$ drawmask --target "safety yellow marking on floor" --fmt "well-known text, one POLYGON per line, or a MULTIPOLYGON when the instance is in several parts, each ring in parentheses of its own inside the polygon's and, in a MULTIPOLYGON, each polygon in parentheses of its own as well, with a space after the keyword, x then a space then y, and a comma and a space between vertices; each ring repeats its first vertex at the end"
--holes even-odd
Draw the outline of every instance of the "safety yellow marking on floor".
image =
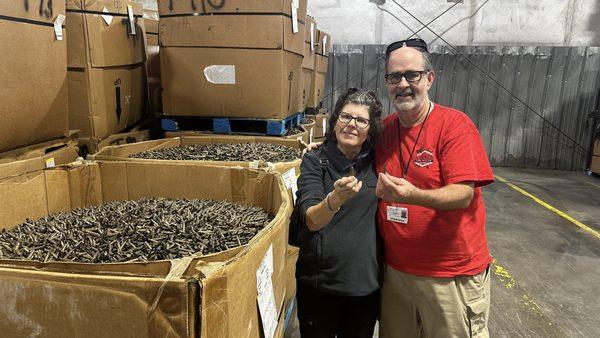
POLYGON ((496 179, 506 184, 513 189, 530 198, 537 203, 551 211, 561 217, 569 221, 577 226, 586 232, 599 239, 600 239, 600 233, 591 228, 583 223, 575 219, 569 215, 545 202, 532 194, 517 186, 509 182, 505 179, 495 174, 496 179))
MULTIPOLYGON (((515 280, 506 269, 499 264, 497 260, 494 259, 492 263, 493 267, 493 271, 505 288, 515 291, 517 284, 515 280)), ((521 305, 530 310, 537 315, 545 316, 542 310, 535 301, 531 299, 528 295, 524 293, 521 297, 522 303, 521 305)), ((550 320, 548 325, 554 325, 550 320)))

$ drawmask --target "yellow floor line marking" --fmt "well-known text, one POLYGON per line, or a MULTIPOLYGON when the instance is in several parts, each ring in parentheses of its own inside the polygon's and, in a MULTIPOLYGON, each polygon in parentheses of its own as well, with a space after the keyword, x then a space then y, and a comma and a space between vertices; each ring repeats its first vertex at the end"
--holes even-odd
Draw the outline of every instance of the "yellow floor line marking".
POLYGON ((597 238, 600 239, 600 233, 591 228, 583 223, 575 219, 569 215, 554 207, 533 195, 521 188, 509 182, 505 179, 495 174, 496 179, 506 184, 513 189, 530 198, 537 203, 551 211, 561 217, 569 221, 588 233, 597 238))
MULTIPOLYGON (((492 263, 493 267, 493 272, 504 286, 506 288, 513 291, 516 291, 517 282, 504 267, 500 265, 495 258, 492 263)), ((534 300, 530 298, 527 294, 523 293, 521 297, 521 305, 528 309, 533 313, 540 316, 545 316, 544 312, 534 300)), ((554 325, 551 321, 547 325, 554 325)))

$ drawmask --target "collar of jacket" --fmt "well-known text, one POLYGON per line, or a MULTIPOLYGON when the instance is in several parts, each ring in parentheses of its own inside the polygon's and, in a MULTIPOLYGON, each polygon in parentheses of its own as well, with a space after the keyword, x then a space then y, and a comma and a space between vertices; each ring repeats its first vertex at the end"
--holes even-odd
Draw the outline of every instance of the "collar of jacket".
POLYGON ((334 162, 330 164, 340 173, 347 172, 353 165, 357 170, 358 167, 363 165, 364 160, 370 157, 372 147, 369 141, 365 141, 358 155, 352 160, 346 157, 342 152, 337 146, 337 140, 326 140, 324 144, 324 150, 326 153, 329 160, 334 162))

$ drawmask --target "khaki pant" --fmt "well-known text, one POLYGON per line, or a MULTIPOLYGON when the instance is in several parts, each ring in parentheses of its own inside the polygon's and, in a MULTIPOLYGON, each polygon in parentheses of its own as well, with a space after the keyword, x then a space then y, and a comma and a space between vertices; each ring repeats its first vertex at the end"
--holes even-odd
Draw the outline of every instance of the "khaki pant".
POLYGON ((401 272, 386 265, 383 285, 381 291, 380 337, 384 338, 399 337, 426 337, 430 338, 445 337, 467 337, 488 338, 489 334, 487 327, 489 315, 490 301, 490 276, 489 267, 478 275, 472 276, 459 276, 451 278, 420 277, 401 272))

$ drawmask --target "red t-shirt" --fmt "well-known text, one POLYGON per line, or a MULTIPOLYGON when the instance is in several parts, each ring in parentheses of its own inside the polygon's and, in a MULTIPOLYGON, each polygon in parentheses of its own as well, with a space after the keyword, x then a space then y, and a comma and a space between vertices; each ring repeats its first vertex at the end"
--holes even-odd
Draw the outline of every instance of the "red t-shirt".
POLYGON ((384 120, 384 127, 381 139, 377 144, 375 160, 377 173, 385 172, 397 177, 402 177, 422 124, 423 128, 410 162, 406 179, 420 189, 434 189, 455 183, 470 181, 476 186, 471 204, 467 209, 443 211, 420 206, 379 201, 378 220, 381 233, 385 243, 385 251, 386 263, 396 269, 413 275, 437 277, 453 277, 459 275, 475 275, 484 270, 491 262, 486 236, 485 225, 486 214, 480 187, 492 183, 494 179, 492 171, 478 131, 469 118, 462 112, 436 104, 424 123, 408 128, 403 127, 399 122, 397 113, 389 116, 384 120), (407 224, 387 220, 387 208, 388 204, 408 208, 408 219, 407 224))

